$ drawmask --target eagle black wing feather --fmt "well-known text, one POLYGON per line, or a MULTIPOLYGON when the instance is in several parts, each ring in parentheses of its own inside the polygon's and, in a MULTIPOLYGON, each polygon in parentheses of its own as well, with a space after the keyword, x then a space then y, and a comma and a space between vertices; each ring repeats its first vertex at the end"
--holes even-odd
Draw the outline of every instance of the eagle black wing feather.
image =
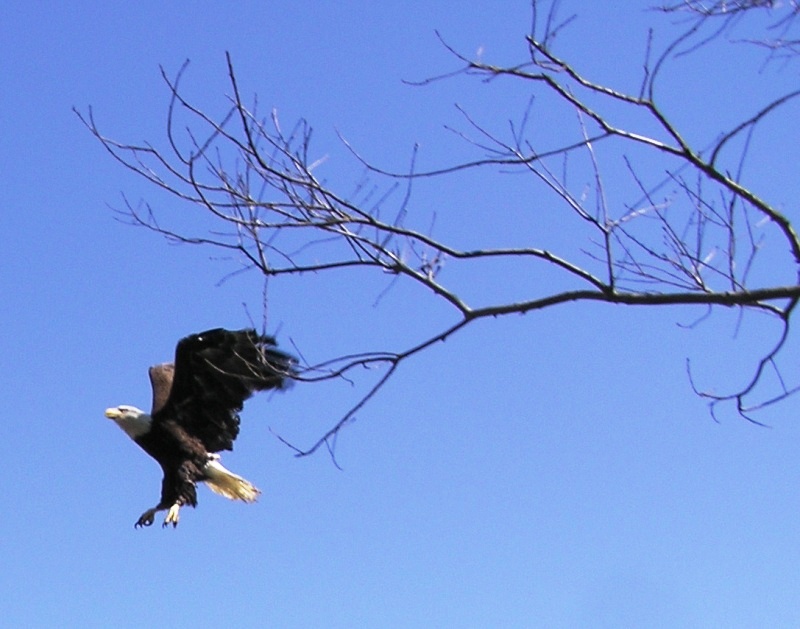
POLYGON ((251 329, 233 331, 215 329, 188 336, 180 341, 176 348, 174 373, 170 392, 165 404, 153 416, 154 421, 175 421, 190 435, 200 440, 208 452, 231 450, 239 431, 239 414, 245 401, 256 391, 287 388, 294 374, 295 358, 277 349, 274 338, 262 335, 251 329))

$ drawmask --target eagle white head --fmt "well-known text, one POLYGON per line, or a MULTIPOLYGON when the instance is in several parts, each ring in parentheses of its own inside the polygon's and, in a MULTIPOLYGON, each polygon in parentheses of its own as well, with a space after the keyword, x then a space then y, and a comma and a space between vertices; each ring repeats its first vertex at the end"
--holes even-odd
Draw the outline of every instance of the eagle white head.
POLYGON ((115 421, 120 428, 130 437, 134 439, 148 432, 152 421, 152 417, 136 407, 128 405, 119 405, 121 406, 106 409, 105 414, 106 417, 115 421))

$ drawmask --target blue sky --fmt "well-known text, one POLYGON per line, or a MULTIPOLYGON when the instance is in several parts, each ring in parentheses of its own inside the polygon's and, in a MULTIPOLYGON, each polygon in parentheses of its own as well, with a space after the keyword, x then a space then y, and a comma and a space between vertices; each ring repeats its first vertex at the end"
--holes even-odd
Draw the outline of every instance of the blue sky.
MULTIPOLYGON (((225 464, 264 490, 257 505, 232 504, 201 488, 199 509, 184 511, 178 530, 134 530, 132 523, 159 496, 159 469, 102 415, 108 405, 150 403, 146 366, 169 359, 177 338, 214 326, 243 327, 260 312, 260 278, 250 274, 219 281, 238 266, 209 250, 173 245, 114 219, 123 197, 150 200, 175 220, 192 221, 192 211, 152 189, 110 159, 70 110, 92 107, 100 128, 115 139, 163 143, 167 95, 157 66, 172 74, 189 58, 186 91, 211 113, 225 110, 225 51, 231 51, 244 94, 258 93, 262 109, 275 108, 287 125, 302 115, 315 127, 315 145, 332 184, 348 189, 362 174, 335 137, 338 131, 368 158, 392 170, 406 167, 416 141, 422 166, 442 165, 469 153, 443 126, 460 124, 455 102, 498 130, 520 114, 531 94, 510 81, 485 84, 462 78, 418 88, 403 83, 455 69, 434 30, 456 48, 500 64, 523 60, 530 8, 525 1, 497 3, 413 2, 165 3, 147 1, 131 4, 16 3, 6 8, 0 28, 3 225, 1 232, 3 419, 0 542, 2 617, 7 626, 48 627, 236 626, 253 627, 788 627, 800 625, 800 486, 798 404, 794 398, 760 416, 771 428, 758 428, 725 411, 716 424, 689 387, 684 366, 688 356, 719 389, 734 383, 777 331, 758 317, 746 317, 737 338, 737 314, 724 311, 693 331, 677 326, 699 315, 685 308, 642 309, 580 304, 477 324, 408 362, 338 439, 339 470, 322 454, 298 461, 270 432, 309 445, 358 397, 367 381, 296 386, 286 394, 254 399, 245 412, 243 433, 225 464)), ((399 286, 374 305, 385 279, 342 275, 270 281, 269 323, 283 345, 294 343, 312 360, 408 343, 443 325, 453 315, 425 294, 399 286)), ((765 95, 796 82, 796 66, 753 74, 762 59, 712 46, 706 63, 682 59, 665 85, 664 104, 699 145, 765 104, 765 95)), ((435 210, 439 228, 465 246, 491 238, 519 238, 535 226, 546 243, 566 240, 557 223, 531 221, 524 183, 496 190, 493 177, 424 182, 415 193, 420 213, 435 210)), ((585 7, 559 49, 593 77, 629 89, 637 83, 648 24, 670 25, 634 2, 613 8, 585 7)), ((796 195, 797 129, 765 125, 758 140, 774 159, 752 165, 751 182, 791 215, 796 195)), ((542 290, 535 277, 454 277, 483 300, 524 287, 542 290)))

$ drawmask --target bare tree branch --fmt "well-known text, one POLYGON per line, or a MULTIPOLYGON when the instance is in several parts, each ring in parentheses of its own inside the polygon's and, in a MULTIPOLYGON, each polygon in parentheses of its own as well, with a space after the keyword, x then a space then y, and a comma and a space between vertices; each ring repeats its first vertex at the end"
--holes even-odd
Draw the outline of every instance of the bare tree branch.
MULTIPOLYGON (((800 90, 790 91, 771 100, 732 128, 720 131, 712 145, 697 148, 659 102, 657 84, 677 55, 699 54, 708 38, 707 19, 744 20, 751 9, 777 9, 773 2, 685 2, 660 7, 663 14, 686 14, 693 19, 659 52, 649 32, 639 91, 635 95, 591 79, 552 49, 558 35, 575 20, 558 18, 558 3, 532 2, 532 28, 525 39, 527 56, 519 65, 502 66, 468 58, 440 39, 458 68, 414 84, 420 86, 465 75, 487 82, 508 79, 531 96, 522 115, 499 134, 459 109, 466 132, 450 127, 477 156, 425 171, 418 170, 415 145, 407 172, 392 172, 373 163, 342 138, 351 155, 379 184, 368 189, 359 183, 355 195, 345 195, 316 176, 326 161, 312 152, 312 128, 304 119, 284 130, 275 111, 260 116, 257 100, 247 105, 228 54, 229 107, 215 119, 184 97, 180 86, 188 66, 184 63, 173 80, 161 70, 171 98, 167 113, 167 150, 113 140, 101 132, 91 109, 76 114, 114 159, 204 217, 193 234, 183 225, 171 228, 168 211, 126 201, 120 213, 131 222, 174 241, 221 249, 237 256, 243 267, 270 277, 366 269, 419 287, 451 308, 455 318, 442 329, 399 350, 350 354, 303 366, 298 379, 309 382, 348 377, 357 369, 383 368, 370 388, 310 446, 301 448, 282 439, 300 457, 325 447, 335 460, 335 442, 340 430, 380 392, 402 363, 478 320, 547 309, 574 301, 636 306, 700 305, 705 310, 692 326, 707 320, 716 305, 763 312, 780 323, 783 332, 774 346, 759 359, 744 387, 720 396, 701 388, 687 365, 691 386, 714 409, 726 401, 751 422, 753 412, 782 400, 800 389, 784 381, 778 364, 791 330, 791 319, 800 295, 800 241, 790 217, 742 181, 745 162, 756 128, 794 105, 800 90), (433 229, 436 218, 417 209, 414 182, 435 181, 477 171, 525 174, 541 193, 535 203, 558 214, 564 229, 578 243, 572 250, 558 251, 537 244, 463 248, 433 229), (479 275, 482 265, 500 259, 527 274, 549 269, 562 284, 500 303, 485 303, 473 293, 456 288, 444 265, 467 267, 479 275), (575 125, 564 129, 558 145, 542 146, 532 129, 540 92, 555 97, 555 108, 575 125), (767 229, 780 237, 771 254, 782 260, 780 268, 753 284, 754 270, 765 247, 762 233, 767 229), (780 393, 758 398, 768 368, 778 376, 780 393), (604 169, 615 160, 629 176, 625 182, 605 177, 604 169), (646 155, 648 167, 637 166, 646 155)), ((782 23, 785 28, 799 11, 793 2, 782 23)))

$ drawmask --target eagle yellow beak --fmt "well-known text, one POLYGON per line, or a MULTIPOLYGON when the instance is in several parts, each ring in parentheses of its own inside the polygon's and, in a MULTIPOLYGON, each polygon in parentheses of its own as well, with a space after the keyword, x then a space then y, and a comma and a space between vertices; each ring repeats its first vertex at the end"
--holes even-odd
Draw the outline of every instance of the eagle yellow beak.
POLYGON ((110 419, 116 419, 120 418, 122 414, 120 410, 117 408, 109 408, 105 410, 105 416, 110 419))

